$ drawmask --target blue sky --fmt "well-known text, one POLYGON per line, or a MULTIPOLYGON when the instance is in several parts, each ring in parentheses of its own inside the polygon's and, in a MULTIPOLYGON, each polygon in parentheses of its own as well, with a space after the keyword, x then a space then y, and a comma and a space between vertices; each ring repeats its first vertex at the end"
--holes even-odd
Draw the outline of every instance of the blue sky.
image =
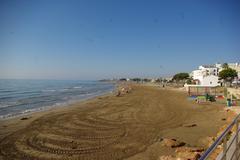
POLYGON ((178 72, 188 72, 196 68, 201 64, 210 64, 218 62, 240 62, 240 2, 232 0, 219 1, 209 0, 164 0, 152 1, 148 0, 144 1, 138 0, 88 0, 84 1, 80 0, 5 0, 0 0, 0 78, 55 79, 96 79, 118 77, 150 77, 169 76, 178 72))

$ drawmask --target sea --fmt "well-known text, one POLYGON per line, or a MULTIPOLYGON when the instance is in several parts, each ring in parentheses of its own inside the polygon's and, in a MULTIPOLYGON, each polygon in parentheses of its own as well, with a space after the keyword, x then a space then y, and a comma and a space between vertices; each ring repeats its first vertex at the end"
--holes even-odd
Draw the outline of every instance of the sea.
POLYGON ((4 119, 14 117, 21 115, 28 114, 32 112, 36 112, 49 109, 54 107, 58 107, 65 106, 69 104, 94 97, 112 92, 116 86, 112 83, 103 82, 97 81, 91 81, 69 80, 26 80, 0 79, 0 119, 4 119))

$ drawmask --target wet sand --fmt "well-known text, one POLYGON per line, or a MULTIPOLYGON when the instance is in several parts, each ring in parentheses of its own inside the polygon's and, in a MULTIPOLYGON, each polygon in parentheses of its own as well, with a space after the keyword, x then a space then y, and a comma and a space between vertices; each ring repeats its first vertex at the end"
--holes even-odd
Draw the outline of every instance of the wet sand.
POLYGON ((228 119, 232 116, 229 112, 224 111, 223 107, 213 103, 211 104, 200 105, 188 100, 185 92, 165 89, 161 89, 151 86, 133 86, 133 90, 129 93, 118 97, 110 95, 99 97, 62 108, 29 115, 27 120, 20 120, 20 117, 9 120, 0 121, 0 159, 8 160, 17 159, 40 159, 44 160, 55 159, 66 159, 73 160, 77 159, 96 160, 106 160, 125 159, 132 160, 143 159, 150 160, 157 159, 163 155, 175 155, 175 149, 170 147, 163 146, 161 140, 164 138, 173 138, 181 142, 185 142, 187 147, 200 147, 207 148, 208 143, 204 140, 208 137, 215 136, 221 127, 227 123, 223 118, 228 119))

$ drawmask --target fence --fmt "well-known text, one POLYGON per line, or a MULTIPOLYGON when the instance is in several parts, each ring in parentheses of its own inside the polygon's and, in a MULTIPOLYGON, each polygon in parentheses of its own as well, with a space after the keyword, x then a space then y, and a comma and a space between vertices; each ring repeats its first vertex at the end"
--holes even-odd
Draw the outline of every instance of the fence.
POLYGON ((201 157, 200 160, 203 160, 212 159, 211 156, 217 148, 218 146, 222 144, 223 145, 223 149, 221 153, 217 156, 216 160, 236 160, 240 159, 240 153, 239 149, 240 143, 239 138, 240 140, 239 134, 240 130, 239 129, 240 113, 234 120, 226 129, 217 139, 206 151, 201 157), (234 127, 235 125, 236 129, 236 133, 232 134, 232 135, 229 139, 229 135, 231 134, 234 127))
POLYGON ((212 87, 196 86, 188 86, 188 92, 189 96, 193 96, 206 95, 206 94, 216 96, 224 96, 224 93, 225 91, 223 87, 212 87))

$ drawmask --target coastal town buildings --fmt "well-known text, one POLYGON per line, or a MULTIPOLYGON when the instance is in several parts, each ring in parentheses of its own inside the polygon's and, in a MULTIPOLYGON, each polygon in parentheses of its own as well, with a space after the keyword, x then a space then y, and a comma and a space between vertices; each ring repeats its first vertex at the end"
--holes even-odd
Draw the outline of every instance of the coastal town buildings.
POLYGON ((199 66, 198 70, 194 70, 190 75, 191 75, 196 84, 196 85, 209 86, 219 86, 220 84, 218 78, 219 72, 221 68, 216 65, 202 65, 200 66, 199 66))
MULTIPOLYGON (((221 85, 218 75, 219 75, 219 72, 223 70, 222 64, 221 63, 217 63, 213 65, 203 65, 199 66, 197 70, 192 71, 190 75, 193 79, 196 84, 196 85, 207 86, 212 86, 212 87, 221 85)), ((227 63, 229 68, 231 68, 237 71, 238 75, 234 81, 233 83, 238 82, 239 82, 240 76, 240 64, 238 63, 227 63)))
POLYGON ((194 70, 192 73, 193 79, 198 79, 199 77, 200 75, 200 77, 205 76, 211 75, 218 76, 219 72, 221 68, 220 67, 216 67, 216 65, 203 65, 199 66, 198 70, 194 70))

